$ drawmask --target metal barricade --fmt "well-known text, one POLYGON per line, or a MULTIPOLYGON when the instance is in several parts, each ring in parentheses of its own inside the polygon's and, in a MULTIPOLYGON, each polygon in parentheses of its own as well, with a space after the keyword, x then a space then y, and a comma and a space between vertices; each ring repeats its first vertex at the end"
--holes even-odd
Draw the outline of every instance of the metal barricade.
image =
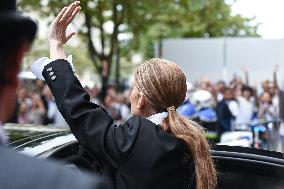
POLYGON ((247 127, 246 132, 248 128, 252 133, 252 143, 251 147, 254 148, 258 148, 273 151, 281 151, 281 142, 279 133, 280 123, 281 123, 280 119, 270 120, 257 119, 247 123, 239 124, 236 126, 241 125, 247 125, 247 127))

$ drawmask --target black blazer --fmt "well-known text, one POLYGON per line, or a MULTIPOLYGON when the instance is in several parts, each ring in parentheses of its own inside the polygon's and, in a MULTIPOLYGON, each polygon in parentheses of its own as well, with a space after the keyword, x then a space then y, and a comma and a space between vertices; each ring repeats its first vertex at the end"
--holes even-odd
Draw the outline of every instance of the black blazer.
POLYGON ((44 67, 43 74, 46 82, 54 95, 59 110, 69 125, 72 132, 78 140, 83 145, 106 165, 112 172, 115 188, 120 189, 152 189, 195 188, 194 164, 191 157, 184 142, 165 132, 152 122, 142 117, 134 116, 127 120, 123 125, 117 126, 113 124, 113 120, 103 108, 96 104, 90 102, 90 98, 74 74, 68 62, 64 60, 57 60, 44 67))
POLYGON ((230 131, 231 129, 231 122, 234 117, 230 110, 228 105, 224 99, 217 104, 216 111, 218 119, 218 121, 222 131, 224 132, 226 131, 230 131))
POLYGON ((103 183, 101 177, 85 175, 74 172, 62 166, 52 162, 44 161, 34 158, 23 155, 12 151, 0 145, 0 188, 3 189, 106 189, 110 188, 103 183))

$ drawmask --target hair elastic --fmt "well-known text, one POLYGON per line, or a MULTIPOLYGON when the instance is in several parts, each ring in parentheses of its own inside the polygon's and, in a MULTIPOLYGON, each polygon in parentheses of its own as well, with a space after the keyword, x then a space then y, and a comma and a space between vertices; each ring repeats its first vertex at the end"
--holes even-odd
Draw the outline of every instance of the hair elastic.
POLYGON ((177 110, 175 108, 175 106, 172 106, 168 108, 167 109, 168 112, 177 110))

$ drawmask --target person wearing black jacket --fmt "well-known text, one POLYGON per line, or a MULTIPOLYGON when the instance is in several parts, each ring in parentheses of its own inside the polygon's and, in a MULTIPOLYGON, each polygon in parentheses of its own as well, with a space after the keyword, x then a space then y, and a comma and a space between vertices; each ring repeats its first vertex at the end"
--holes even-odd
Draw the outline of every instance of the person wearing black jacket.
POLYGON ((30 19, 22 16, 16 12, 16 0, 1 0, 0 3, 0 170, 0 188, 3 189, 82 189, 106 189, 106 184, 101 177, 91 175, 79 174, 68 169, 63 166, 53 162, 45 161, 30 157, 14 152, 4 145, 7 143, 7 137, 2 126, 10 117, 13 113, 15 107, 16 97, 16 90, 18 85, 17 76, 21 62, 25 52, 27 51, 35 36, 37 28, 36 24, 30 19))
POLYGON ((51 24, 49 32, 50 55, 51 61, 47 58, 39 59, 32 67, 32 71, 37 77, 45 80, 52 92, 59 110, 62 114, 76 138, 83 145, 102 163, 113 181, 114 188, 121 189, 162 189, 185 188, 214 189, 216 182, 216 172, 209 151, 209 147, 201 127, 194 122, 180 116, 175 110, 184 100, 186 93, 186 78, 182 70, 173 62, 163 59, 152 59, 147 61, 136 70, 135 76, 130 97, 132 117, 123 124, 118 126, 114 125, 114 121, 102 107, 91 102, 88 94, 84 89, 75 75, 72 63, 66 60, 63 46, 75 33, 66 33, 66 29, 80 9, 79 2, 75 2, 73 10, 69 11, 64 8, 51 24))
POLYGON ((233 121, 235 118, 230 109, 229 108, 229 102, 233 100, 233 96, 232 89, 228 88, 225 88, 224 91, 223 96, 224 94, 224 99, 217 104, 216 111, 218 119, 219 126, 217 130, 218 130, 218 133, 219 137, 225 132, 231 131, 231 125, 233 121))

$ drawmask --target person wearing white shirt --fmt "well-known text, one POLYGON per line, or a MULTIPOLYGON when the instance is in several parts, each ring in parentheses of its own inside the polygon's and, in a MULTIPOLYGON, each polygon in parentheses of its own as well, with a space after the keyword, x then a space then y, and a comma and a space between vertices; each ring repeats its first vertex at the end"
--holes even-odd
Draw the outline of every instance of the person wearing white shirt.
POLYGON ((252 119, 255 109, 255 107, 253 97, 253 90, 251 87, 247 86, 243 86, 242 91, 242 95, 238 97, 237 96, 238 110, 238 114, 236 117, 236 129, 239 130, 243 130, 248 129, 248 125, 249 123, 252 119))

